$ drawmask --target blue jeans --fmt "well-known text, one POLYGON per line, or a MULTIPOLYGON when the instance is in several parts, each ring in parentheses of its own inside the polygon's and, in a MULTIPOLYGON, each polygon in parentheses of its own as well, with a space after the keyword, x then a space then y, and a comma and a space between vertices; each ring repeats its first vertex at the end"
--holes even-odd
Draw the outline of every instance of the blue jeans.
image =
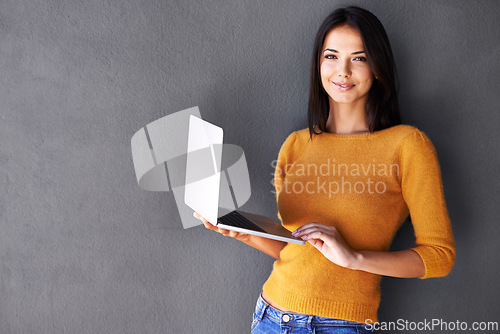
POLYGON ((260 295, 257 302, 255 311, 253 315, 253 320, 251 330, 251 334, 289 334, 317 334, 340 333, 344 334, 359 333, 372 333, 372 331, 366 330, 363 323, 354 322, 330 318, 297 313, 282 312, 268 304, 260 295))

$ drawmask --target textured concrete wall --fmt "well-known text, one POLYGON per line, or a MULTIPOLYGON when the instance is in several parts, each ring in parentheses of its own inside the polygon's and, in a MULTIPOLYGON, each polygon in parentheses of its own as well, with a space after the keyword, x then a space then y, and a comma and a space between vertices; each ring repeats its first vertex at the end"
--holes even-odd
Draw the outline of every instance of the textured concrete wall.
MULTIPOLYGON (((495 1, 298 1, 162 1, 158 0, 64 1, 1 0, 0 13, 0 333, 249 333, 252 313, 262 285, 272 269, 273 260, 264 253, 200 227, 183 230, 172 193, 144 192, 136 185, 129 140, 136 130, 167 114, 198 105, 204 118, 225 128, 225 141, 242 146, 248 159, 253 194, 243 209, 275 216, 276 208, 271 183, 272 164, 284 139, 291 131, 305 127, 310 55, 313 37, 321 20, 338 5, 357 4, 373 11, 386 26, 397 61, 401 84, 401 111, 404 122, 418 127, 428 134, 436 147, 441 164, 446 197, 457 245, 457 260, 453 272, 445 279, 417 280, 384 278, 380 319, 388 321, 400 318, 416 321, 436 318, 448 321, 499 321, 498 266, 499 244, 499 111, 500 5, 495 1)), ((410 248, 414 239, 408 223, 397 236, 393 249, 410 248)))

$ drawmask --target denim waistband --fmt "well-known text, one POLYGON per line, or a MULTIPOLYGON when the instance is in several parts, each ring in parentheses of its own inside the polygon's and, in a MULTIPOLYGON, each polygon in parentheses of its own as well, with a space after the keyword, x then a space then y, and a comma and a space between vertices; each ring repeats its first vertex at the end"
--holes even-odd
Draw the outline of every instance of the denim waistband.
POLYGON ((297 326, 303 326, 308 327, 310 331, 314 325, 327 326, 335 326, 339 327, 346 326, 355 326, 364 327, 364 324, 346 320, 323 317, 298 313, 288 312, 283 312, 270 305, 259 295, 255 311, 255 314, 260 321, 265 315, 282 325, 297 326))

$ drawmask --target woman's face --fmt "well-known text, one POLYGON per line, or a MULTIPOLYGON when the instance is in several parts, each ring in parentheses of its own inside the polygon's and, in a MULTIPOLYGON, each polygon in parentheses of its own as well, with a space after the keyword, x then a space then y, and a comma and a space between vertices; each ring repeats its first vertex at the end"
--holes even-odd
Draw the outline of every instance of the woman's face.
POLYGON ((348 26, 340 26, 331 30, 326 36, 322 51, 320 66, 321 79, 323 87, 330 97, 330 104, 335 103, 350 104, 365 103, 374 79, 369 65, 366 59, 366 55, 360 33, 356 30, 348 26))

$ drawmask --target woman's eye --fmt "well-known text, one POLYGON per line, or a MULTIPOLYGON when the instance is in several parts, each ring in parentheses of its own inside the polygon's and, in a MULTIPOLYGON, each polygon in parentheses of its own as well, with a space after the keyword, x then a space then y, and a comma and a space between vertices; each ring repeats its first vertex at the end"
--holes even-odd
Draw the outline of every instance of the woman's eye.
POLYGON ((360 61, 366 62, 368 60, 364 57, 357 57, 353 60, 360 61))
POLYGON ((334 55, 326 55, 325 58, 328 59, 336 59, 338 58, 334 55))

